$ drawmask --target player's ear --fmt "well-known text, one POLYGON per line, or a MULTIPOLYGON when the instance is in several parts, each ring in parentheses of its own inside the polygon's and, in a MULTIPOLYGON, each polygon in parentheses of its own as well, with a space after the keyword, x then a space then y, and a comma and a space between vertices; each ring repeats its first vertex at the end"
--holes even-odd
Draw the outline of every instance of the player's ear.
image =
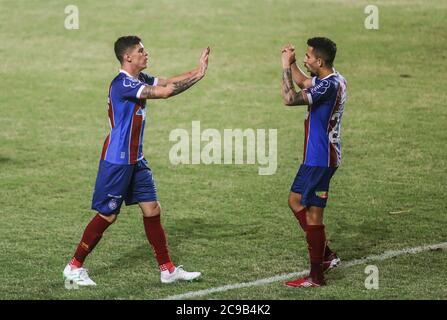
POLYGON ((124 53, 124 60, 130 63, 131 62, 131 58, 129 54, 128 53, 124 53))

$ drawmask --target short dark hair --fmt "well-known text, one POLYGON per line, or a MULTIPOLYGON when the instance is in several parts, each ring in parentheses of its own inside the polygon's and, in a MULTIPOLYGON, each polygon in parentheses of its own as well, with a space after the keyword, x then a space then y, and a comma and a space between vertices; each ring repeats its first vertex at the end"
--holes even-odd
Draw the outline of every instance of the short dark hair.
POLYGON ((114 48, 115 54, 117 58, 120 62, 122 65, 123 61, 123 57, 127 50, 132 47, 140 43, 141 41, 140 37, 134 36, 122 36, 115 41, 114 48))
POLYGON ((314 37, 307 40, 307 45, 313 48, 313 51, 317 57, 323 59, 328 66, 331 67, 333 66, 333 62, 335 58, 337 49, 336 44, 331 40, 325 37, 314 37))

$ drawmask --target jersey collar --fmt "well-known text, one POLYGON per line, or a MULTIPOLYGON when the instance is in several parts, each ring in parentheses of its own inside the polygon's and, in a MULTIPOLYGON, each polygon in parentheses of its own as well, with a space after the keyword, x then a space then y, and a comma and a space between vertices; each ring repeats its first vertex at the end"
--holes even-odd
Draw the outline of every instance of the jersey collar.
POLYGON ((324 80, 328 78, 337 74, 337 70, 336 72, 335 68, 331 69, 333 70, 333 72, 325 77, 321 79, 318 80, 324 80))
POLYGON ((123 73, 127 76, 131 78, 139 80, 128 73, 128 72, 122 69, 120 69, 119 72, 122 73, 123 73))

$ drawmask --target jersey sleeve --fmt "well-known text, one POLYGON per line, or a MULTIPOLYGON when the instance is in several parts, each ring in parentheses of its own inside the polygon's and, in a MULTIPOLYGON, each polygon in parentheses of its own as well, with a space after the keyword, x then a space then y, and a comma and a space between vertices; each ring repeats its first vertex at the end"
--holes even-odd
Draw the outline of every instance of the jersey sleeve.
POLYGON ((118 96, 121 100, 132 99, 139 99, 143 89, 146 84, 144 82, 128 77, 122 77, 124 78, 118 79, 114 82, 113 87, 114 94, 118 96))
POLYGON ((312 77, 312 82, 313 86, 306 89, 305 90, 309 103, 309 107, 310 106, 320 101, 323 101, 331 97, 336 89, 335 85, 332 81, 326 80, 318 80, 315 76, 313 79, 312 77))
POLYGON ((147 74, 145 73, 140 73, 141 77, 141 81, 142 81, 148 85, 152 86, 156 86, 158 82, 158 78, 147 74))

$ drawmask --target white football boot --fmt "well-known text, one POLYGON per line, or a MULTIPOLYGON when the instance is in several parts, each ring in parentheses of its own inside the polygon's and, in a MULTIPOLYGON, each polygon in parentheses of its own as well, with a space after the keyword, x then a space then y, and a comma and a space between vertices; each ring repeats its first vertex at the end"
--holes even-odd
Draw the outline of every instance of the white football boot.
POLYGON ((63 272, 63 274, 65 281, 72 281, 74 285, 75 284, 79 286, 96 286, 96 283, 92 280, 90 278, 88 274, 88 270, 84 268, 80 268, 72 269, 70 265, 68 263, 63 272))
POLYGON ((188 272, 184 270, 182 265, 179 266, 174 268, 176 269, 171 273, 167 270, 162 271, 161 274, 160 278, 162 283, 172 283, 178 280, 192 281, 193 280, 197 279, 201 276, 201 272, 188 272))

